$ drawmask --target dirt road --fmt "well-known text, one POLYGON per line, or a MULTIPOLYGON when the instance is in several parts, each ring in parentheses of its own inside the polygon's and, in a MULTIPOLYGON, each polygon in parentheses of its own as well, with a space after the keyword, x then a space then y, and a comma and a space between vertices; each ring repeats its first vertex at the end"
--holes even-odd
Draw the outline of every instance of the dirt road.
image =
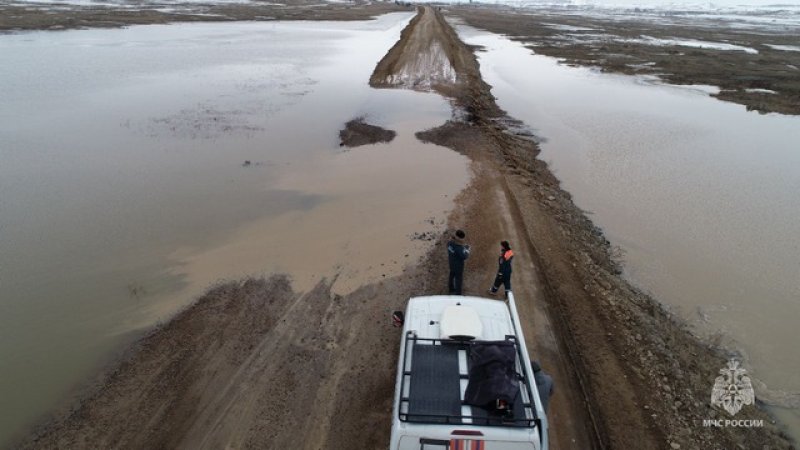
MULTIPOLYGON (((550 407, 551 440, 553 449, 714 448, 789 448, 769 423, 759 431, 702 429, 696 421, 714 413, 704 402, 722 358, 697 343, 654 302, 622 281, 604 237, 574 205, 544 164, 534 158, 538 150, 533 142, 509 132, 505 118, 481 80, 477 61, 437 11, 425 7, 374 71, 373 86, 429 88, 453 98, 459 119, 416 135, 422 140, 447 146, 472 158, 472 184, 458 196, 449 226, 466 230, 474 253, 467 266, 465 293, 483 296, 495 273, 499 240, 508 239, 517 253, 513 281, 530 351, 555 378, 557 390, 550 407)), ((330 293, 330 280, 303 294, 293 292, 287 277, 243 281, 217 287, 169 323, 142 340, 94 393, 34 435, 24 448, 161 448, 384 449, 388 441, 399 331, 390 326, 389 312, 402 308, 409 296, 444 293, 446 274, 445 236, 433 242, 429 255, 397 277, 362 287, 343 297, 330 293)), ((751 407, 741 418, 769 419, 760 411, 751 407)))
POLYGON ((416 16, 402 34, 400 39, 378 64, 370 79, 370 84, 374 87, 388 87, 431 88, 444 89, 449 87, 466 85, 469 73, 465 69, 469 67, 468 62, 472 54, 456 45, 458 39, 451 28, 444 25, 430 9, 426 8, 416 16))

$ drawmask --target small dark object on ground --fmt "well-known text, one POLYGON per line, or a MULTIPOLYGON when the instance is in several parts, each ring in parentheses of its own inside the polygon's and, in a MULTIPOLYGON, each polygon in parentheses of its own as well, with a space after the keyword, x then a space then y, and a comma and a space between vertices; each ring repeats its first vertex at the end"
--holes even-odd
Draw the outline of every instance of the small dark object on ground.
POLYGON ((410 239, 413 240, 428 241, 432 241, 436 239, 436 235, 432 232, 415 232, 410 235, 410 239))

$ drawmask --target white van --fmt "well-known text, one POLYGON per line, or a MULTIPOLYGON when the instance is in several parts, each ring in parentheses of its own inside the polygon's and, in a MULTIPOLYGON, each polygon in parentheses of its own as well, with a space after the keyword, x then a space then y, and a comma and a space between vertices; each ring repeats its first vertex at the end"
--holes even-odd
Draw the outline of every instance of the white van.
POLYGON ((405 315, 396 313, 401 318, 403 329, 396 382, 390 450, 544 450, 548 449, 547 422, 536 387, 513 296, 510 292, 507 301, 465 296, 436 296, 416 297, 409 300, 405 315))

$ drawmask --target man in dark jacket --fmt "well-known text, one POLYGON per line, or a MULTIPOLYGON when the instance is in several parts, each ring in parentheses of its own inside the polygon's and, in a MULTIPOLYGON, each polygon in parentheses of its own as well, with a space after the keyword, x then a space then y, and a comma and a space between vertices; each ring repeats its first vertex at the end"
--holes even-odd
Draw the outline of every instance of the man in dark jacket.
POLYGON ((543 371, 542 370, 540 365, 537 361, 533 361, 531 364, 534 374, 534 378, 542 405, 543 409, 547 411, 549 400, 554 391, 554 385, 552 377, 543 371))
POLYGON ((470 252, 470 246, 465 244, 465 233, 461 230, 457 230, 452 238, 448 241, 447 246, 449 268, 448 287, 450 295, 462 295, 463 274, 465 261, 469 256, 470 252))
POLYGON ((498 269, 498 273, 492 286, 489 291, 490 294, 496 294, 501 284, 503 283, 506 294, 511 291, 511 284, 510 282, 512 270, 512 266, 511 264, 514 254, 508 241, 501 241, 501 250, 498 262, 499 267, 498 269))

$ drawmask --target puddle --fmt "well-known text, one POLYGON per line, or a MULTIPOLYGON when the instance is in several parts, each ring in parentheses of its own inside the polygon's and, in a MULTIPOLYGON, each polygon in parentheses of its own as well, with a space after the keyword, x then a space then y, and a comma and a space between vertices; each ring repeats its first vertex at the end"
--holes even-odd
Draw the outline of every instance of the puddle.
POLYGON ((413 13, 399 13, 364 22, 222 23, 140 26, 123 29, 24 33, 0 36, 4 65, 0 90, 0 231, 0 399, 0 445, 51 408, 143 329, 167 318, 215 281, 280 270, 289 271, 300 289, 306 289, 322 277, 338 277, 334 290, 345 293, 362 283, 395 275, 420 257, 425 245, 410 238, 416 232, 439 231, 455 196, 468 181, 467 159, 447 149, 418 142, 412 133, 445 122, 451 109, 439 96, 408 91, 370 89, 367 84, 375 65, 396 40, 413 13), (338 146, 338 133, 346 121, 361 116, 399 134, 393 142, 344 150, 338 146))
POLYGON ((232 275, 252 272, 254 266, 268 273, 275 271, 291 273, 297 289, 308 290, 323 276, 339 275, 332 290, 344 295, 363 284, 399 274, 404 265, 415 263, 425 246, 423 241, 409 242, 415 232, 441 230, 453 196, 466 184, 465 160, 447 149, 419 143, 413 133, 442 124, 450 115, 449 105, 436 96, 405 90, 400 91, 380 90, 373 96, 397 111, 383 115, 381 122, 399 133, 391 143, 364 146, 335 153, 322 153, 303 160, 300 167, 288 167, 274 178, 274 189, 321 200, 307 210, 290 211, 250 222, 217 245, 205 245, 201 250, 180 249, 171 256, 179 262, 180 270, 188 272, 199 288, 215 275, 229 271, 232 275), (420 109, 432 114, 420 119, 420 109))
MULTIPOLYGON (((534 128, 536 136, 544 139, 541 158, 548 162, 578 206, 588 211, 593 221, 604 229, 611 242, 623 249, 627 277, 681 314, 705 336, 723 335, 734 348, 741 349, 751 375, 766 384, 760 395, 774 405, 797 406, 800 393, 800 355, 795 346, 796 322, 800 314, 800 210, 796 199, 800 184, 800 117, 751 114, 741 106, 718 101, 692 89, 654 84, 638 78, 603 74, 593 70, 559 65, 554 59, 532 54, 521 45, 494 35, 461 26, 458 31, 467 42, 488 49, 478 54, 483 75, 502 109, 534 128)), ((798 412, 775 409, 798 437, 800 433, 798 412)))

